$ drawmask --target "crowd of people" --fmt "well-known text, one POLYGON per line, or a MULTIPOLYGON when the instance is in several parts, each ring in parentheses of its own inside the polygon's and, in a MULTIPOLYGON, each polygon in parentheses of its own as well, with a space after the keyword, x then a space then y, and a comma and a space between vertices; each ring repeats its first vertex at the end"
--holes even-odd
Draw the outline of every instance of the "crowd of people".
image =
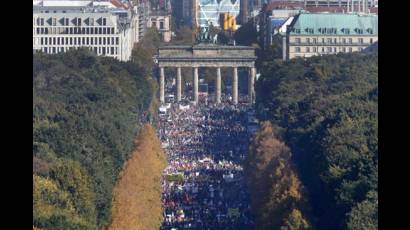
POLYGON ((253 219, 250 209, 249 195, 245 184, 242 165, 247 153, 249 138, 249 134, 246 127, 248 106, 244 104, 234 106, 226 102, 219 105, 193 106, 182 109, 176 106, 169 108, 166 113, 160 116, 160 126, 158 132, 168 158, 168 167, 164 170, 162 183, 163 193, 162 199, 164 214, 161 229, 173 230, 178 229, 253 229, 253 219))

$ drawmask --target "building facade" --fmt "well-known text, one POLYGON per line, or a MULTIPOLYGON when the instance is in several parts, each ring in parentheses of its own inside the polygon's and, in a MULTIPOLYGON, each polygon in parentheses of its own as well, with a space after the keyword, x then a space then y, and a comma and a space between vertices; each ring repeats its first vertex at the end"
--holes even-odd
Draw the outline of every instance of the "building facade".
POLYGON ((170 42, 172 33, 171 30, 171 25, 170 20, 171 22, 171 16, 169 15, 152 15, 151 17, 150 15, 147 21, 147 28, 149 28, 153 27, 157 28, 160 33, 162 36, 162 40, 165 42, 170 42))
POLYGON ((80 47, 87 47, 98 55, 102 55, 115 58, 124 61, 130 60, 133 46, 135 42, 138 42, 138 30, 139 22, 135 12, 131 7, 127 8, 118 7, 112 4, 108 1, 97 2, 91 1, 45 1, 33 2, 33 51, 41 51, 45 53, 52 54, 63 52, 80 47))
POLYGON ((224 13, 229 13, 235 17, 238 17, 240 10, 240 0, 220 0, 219 2, 216 0, 199 0, 198 3, 199 11, 197 20, 199 24, 199 27, 207 27, 211 22, 213 26, 218 27, 224 26, 219 24, 220 15, 224 13))
POLYGON ((378 15, 361 14, 315 13, 300 13, 293 21, 287 30, 286 37, 286 57, 283 59, 291 59, 297 57, 309 57, 318 55, 335 54, 340 52, 344 52, 342 53, 361 51, 374 43, 378 40, 378 15))

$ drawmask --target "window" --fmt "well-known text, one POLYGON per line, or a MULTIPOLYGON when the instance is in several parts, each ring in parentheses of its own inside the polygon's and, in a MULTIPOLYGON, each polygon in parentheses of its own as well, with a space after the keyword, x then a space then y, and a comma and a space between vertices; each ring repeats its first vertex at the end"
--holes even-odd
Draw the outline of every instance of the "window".
POLYGON ((373 38, 370 38, 370 44, 373 44, 373 38))
POLYGON ((295 47, 295 52, 300 52, 300 47, 295 47))
POLYGON ((99 37, 98 42, 99 45, 103 44, 102 43, 102 39, 103 38, 99 37))
POLYGON ((164 21, 160 21, 160 29, 164 29, 164 21))
POLYGON ((57 40, 57 45, 60 45, 60 37, 58 37, 57 40))
POLYGON ((321 49, 321 52, 325 52, 325 48, 323 46, 321 49))
POLYGON ((112 27, 111 30, 111 34, 114 34, 114 27, 112 27))
POLYGON ((295 38, 295 43, 300 44, 301 40, 300 38, 295 38))
POLYGON ((40 34, 40 28, 37 28, 36 30, 37 34, 40 34))
POLYGON ((337 44, 337 38, 334 38, 334 44, 337 44))
POLYGON ((52 18, 51 23, 52 26, 56 26, 56 18, 52 18))
POLYGON ((335 53, 337 53, 337 48, 335 46, 333 49, 334 54, 335 53))
POLYGON ((44 52, 47 53, 48 53, 48 48, 46 47, 44 47, 44 52))
POLYGON ((103 34, 106 34, 106 28, 103 28, 103 34))
POLYGON ((111 52, 109 53, 114 54, 114 47, 111 47, 111 52))
POLYGON ((89 37, 87 37, 86 40, 86 45, 87 45, 91 44, 89 42, 89 37))
POLYGON ((317 48, 315 47, 312 48, 313 52, 317 52, 317 48))
POLYGON ((349 38, 349 44, 352 44, 352 38, 349 38))
POLYGON ((342 50, 344 52, 346 52, 346 47, 343 47, 342 50))
POLYGON ((110 42, 111 40, 108 36, 107 40, 107 44, 110 45, 110 42))
POLYGON ((306 42, 309 43, 310 43, 310 38, 306 38, 306 42))
POLYGON ((81 18, 78 18, 77 25, 77 26, 81 26, 82 22, 81 18))
POLYGON ((82 28, 82 34, 85 34, 85 28, 82 28))
POLYGON ((74 45, 77 45, 77 38, 74 38, 74 45))
POLYGON ((52 53, 56 53, 56 47, 52 47, 52 53))
POLYGON ((65 18, 65 25, 68 26, 69 24, 69 19, 67 18, 65 18))
POLYGON ((119 38, 117 36, 116 41, 116 45, 120 44, 119 43, 119 38))
POLYGON ((322 43, 325 43, 325 38, 322 38, 322 43))
POLYGON ((98 34, 102 34, 102 27, 99 27, 98 30, 98 34))
POLYGON ((90 26, 94 26, 94 18, 89 18, 89 24, 90 26))
POLYGON ((313 43, 316 44, 317 42, 317 38, 313 38, 313 43))
POLYGON ((82 40, 82 44, 85 45, 86 44, 85 41, 85 37, 83 37, 82 40))
POLYGON ((306 52, 309 53, 310 51, 310 47, 306 47, 306 52))
POLYGON ((104 47, 102 47, 102 54, 105 55, 106 53, 106 48, 104 47))
POLYGON ((350 33, 350 29, 346 28, 343 29, 344 34, 349 34, 350 33))
POLYGON ((103 40, 103 45, 106 45, 106 37, 104 37, 103 40))
POLYGON ((363 44, 363 38, 359 38, 358 40, 360 44, 363 44))
POLYGON ((352 52, 352 47, 349 47, 349 52, 352 52))
POLYGON ((344 38, 342 38, 342 43, 345 44, 346 44, 346 39, 344 38))
POLYGON ((102 18, 102 25, 105 26, 106 26, 106 18, 102 18))
POLYGON ((327 47, 327 51, 328 53, 332 52, 332 47, 327 47))
POLYGON ((43 37, 41 37, 40 43, 42 46, 44 42, 43 39, 44 41, 43 37))
POLYGON ((92 46, 94 44, 93 40, 94 42, 94 38, 89 39, 92 40, 90 42, 92 46))
POLYGON ((332 43, 332 39, 331 38, 327 38, 327 43, 330 44, 332 43))

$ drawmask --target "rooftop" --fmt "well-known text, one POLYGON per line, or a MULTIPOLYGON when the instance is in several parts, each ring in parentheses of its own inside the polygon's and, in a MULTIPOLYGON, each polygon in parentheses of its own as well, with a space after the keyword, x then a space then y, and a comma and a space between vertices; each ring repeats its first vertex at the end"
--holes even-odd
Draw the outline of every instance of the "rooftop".
POLYGON ((378 16, 376 15, 345 14, 341 13, 302 13, 297 16, 291 25, 290 34, 295 35, 335 34, 363 35, 378 35, 378 16))
POLYGON ((256 48, 249 46, 238 46, 220 45, 215 44, 199 43, 201 44, 189 45, 172 45, 162 46, 158 48, 161 49, 207 49, 211 50, 218 49, 234 49, 232 50, 239 49, 252 49, 254 50, 256 48))

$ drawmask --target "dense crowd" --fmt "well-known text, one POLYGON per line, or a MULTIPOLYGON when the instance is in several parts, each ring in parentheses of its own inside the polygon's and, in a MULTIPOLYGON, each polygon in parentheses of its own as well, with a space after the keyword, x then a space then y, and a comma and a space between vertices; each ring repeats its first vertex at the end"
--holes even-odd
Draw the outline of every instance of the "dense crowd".
POLYGON ((164 170, 163 179, 163 197, 164 219, 161 229, 253 229, 253 219, 250 212, 250 204, 248 192, 244 182, 242 164, 248 149, 249 136, 246 128, 248 105, 231 106, 228 102, 217 106, 210 105, 204 106, 192 106, 182 110, 176 106, 169 109, 166 114, 161 114, 159 134, 168 158, 168 167, 164 170))

